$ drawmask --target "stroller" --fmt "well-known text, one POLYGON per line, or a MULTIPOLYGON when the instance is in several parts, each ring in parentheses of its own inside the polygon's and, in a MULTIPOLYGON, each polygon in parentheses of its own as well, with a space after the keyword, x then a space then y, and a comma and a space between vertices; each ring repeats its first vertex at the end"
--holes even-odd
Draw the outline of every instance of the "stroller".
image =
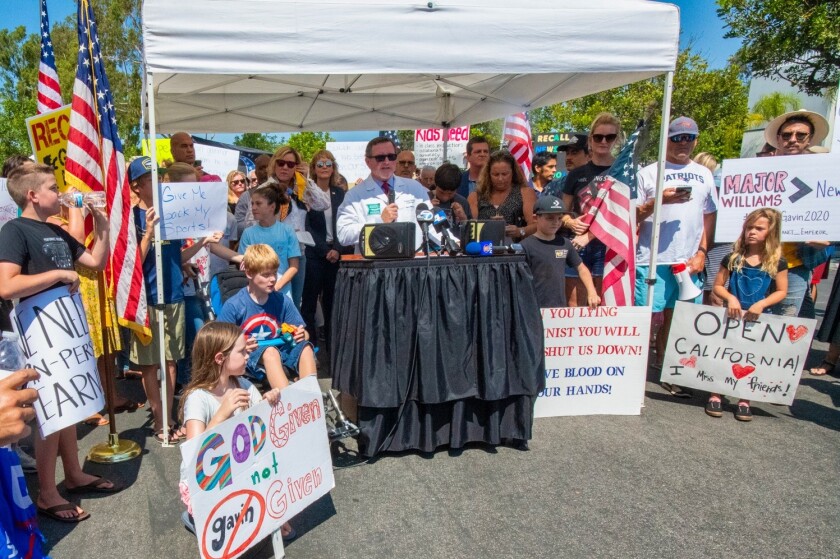
MULTIPOLYGON (((244 272, 232 266, 213 276, 209 284, 196 290, 204 305, 209 320, 215 320, 227 300, 248 285, 248 281, 244 272)), ((359 435, 359 428, 345 416, 331 390, 322 393, 328 434, 331 443, 347 438, 351 438, 359 435)), ((254 369, 250 367, 245 371, 245 376, 264 391, 268 389, 266 372, 261 367, 254 369)))

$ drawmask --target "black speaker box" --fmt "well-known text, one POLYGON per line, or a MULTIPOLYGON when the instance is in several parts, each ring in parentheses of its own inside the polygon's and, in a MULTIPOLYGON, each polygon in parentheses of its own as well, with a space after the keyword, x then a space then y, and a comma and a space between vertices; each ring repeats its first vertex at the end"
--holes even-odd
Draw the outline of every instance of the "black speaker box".
POLYGON ((412 222, 392 222, 394 223, 371 224, 364 225, 360 233, 359 241, 362 257, 372 259, 405 259, 414 257, 416 252, 416 224, 412 222))

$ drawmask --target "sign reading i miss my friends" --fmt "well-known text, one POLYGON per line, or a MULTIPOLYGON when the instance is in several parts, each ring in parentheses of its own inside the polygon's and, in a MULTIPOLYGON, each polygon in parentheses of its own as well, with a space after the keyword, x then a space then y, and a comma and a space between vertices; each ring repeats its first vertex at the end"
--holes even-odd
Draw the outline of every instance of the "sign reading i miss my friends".
POLYGON ((636 415, 640 413, 646 375, 651 312, 650 307, 570 307, 565 308, 541 309, 544 329, 546 387, 538 396, 535 408, 535 417, 602 414, 636 415))
POLYGON ((227 223, 227 183, 207 182, 161 182, 159 186, 159 197, 161 208, 161 223, 162 239, 169 240, 203 237, 219 231, 224 231, 227 223))
POLYGON ((312 376, 302 379, 283 390, 280 401, 273 407, 265 400, 181 445, 183 485, 188 489, 200 554, 203 559, 234 559, 279 529, 282 525, 333 488, 334 481, 321 392, 316 378, 312 376))
POLYGON ((34 405, 40 434, 42 438, 81 421, 102 409, 105 403, 84 308, 79 293, 70 294, 68 287, 62 286, 28 298, 15 306, 13 325, 15 331, 20 337, 20 343, 26 359, 26 367, 36 370, 41 377, 28 385, 38 391, 38 399, 34 405))
POLYGON ((724 308, 678 302, 675 308, 660 381, 743 399, 790 405, 793 401, 816 325, 816 320, 762 314, 757 322, 729 318, 724 308))

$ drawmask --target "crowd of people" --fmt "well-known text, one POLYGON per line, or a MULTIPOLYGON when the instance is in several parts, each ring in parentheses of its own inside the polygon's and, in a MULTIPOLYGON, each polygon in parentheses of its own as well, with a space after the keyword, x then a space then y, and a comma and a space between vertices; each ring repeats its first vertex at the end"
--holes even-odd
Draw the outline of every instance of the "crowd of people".
MULTIPOLYGON (((247 371, 263 370, 269 389, 264 397, 272 402, 294 379, 317 374, 316 345, 329 352, 332 336, 342 332, 330 322, 340 260, 357 251, 359 234, 365 224, 416 221, 415 208, 422 202, 443 210, 455 227, 471 219, 504 221, 506 238, 521 245, 533 274, 535 291, 541 307, 601 305, 606 245, 591 232, 587 215, 598 192, 595 186, 610 170, 623 139, 621 121, 609 112, 596 116, 588 132, 575 133, 557 152, 535 154, 529 180, 508 150, 492 150, 488 138, 473 136, 466 146, 467 170, 449 163, 418 168, 413 152, 399 149, 388 137, 376 137, 366 145, 365 160, 371 175, 350 189, 331 151, 321 149, 307 162, 290 145, 256 158, 253 171, 230 170, 225 179, 205 172, 196 161, 192 137, 183 131, 170 137, 173 162, 160 170, 162 182, 216 182, 227 186, 228 216, 225 230, 200 239, 155 241, 156 214, 152 194, 152 161, 144 156, 130 162, 127 171, 133 197, 133 213, 149 305, 162 313, 166 335, 157 337, 157 312, 151 312, 152 341, 136 333, 111 332, 98 322, 100 305, 113 315, 113 303, 99 300, 95 272, 106 264, 108 241, 107 218, 100 208, 60 208, 54 170, 21 157, 9 159, 3 169, 12 198, 21 209, 20 217, 6 224, 0 233, 0 296, 4 299, 3 328, 10 330, 7 301, 26 298, 61 284, 82 290, 100 372, 104 374, 102 336, 110 335, 109 346, 117 352, 119 376, 141 378, 147 404, 120 397, 113 403, 118 413, 147 406, 151 416, 150 437, 172 443, 192 438, 264 398, 243 375, 247 371), (243 270, 248 284, 225 303, 211 322, 200 299, 212 277, 232 266, 243 270), (84 212, 94 216, 95 239, 90 249, 85 247, 84 212), (166 407, 158 377, 160 343, 165 347, 166 407), (287 330, 294 344, 259 345, 287 330), (162 269, 156 265, 156 251, 161 250, 162 269), (157 275, 162 274, 162 293, 158 293, 157 275), (47 242, 54 247, 48 254, 41 249, 47 242)), ((703 296, 696 301, 726 307, 729 315, 753 318, 767 311, 790 316, 814 311, 815 287, 833 250, 828 242, 783 243, 780 212, 763 207, 750 213, 735 244, 714 244, 720 167, 709 153, 694 154, 701 133, 695 120, 681 115, 668 126, 658 246, 653 248, 657 163, 639 169, 636 201, 635 304, 650 304, 659 327, 652 344, 650 367, 660 370, 679 288, 670 266, 684 263, 703 296), (656 270, 650 271, 652 251, 656 250, 656 270), (655 278, 650 302, 648 276, 655 278)), ((72 425, 42 440, 35 436, 35 460, 17 448, 25 472, 39 475, 38 513, 53 520, 72 523, 87 519, 90 514, 61 496, 55 484, 56 459, 60 455, 69 493, 113 493, 124 489, 109 480, 85 473, 79 465, 76 428, 72 425)), ((823 116, 799 110, 779 117, 767 125, 765 146, 757 156, 797 155, 819 146, 828 132, 823 116)), ((16 390, 35 374, 25 370, 0 382, 0 444, 14 443, 30 431, 32 390, 16 390)), ((840 351, 840 280, 836 279, 818 339, 831 343, 824 362, 810 371, 814 376, 833 373, 840 351)), ((704 409, 711 418, 723 416, 723 396, 711 393, 704 409)), ((749 400, 738 400, 733 416, 740 421, 752 420, 749 400)), ((188 494, 182 489, 185 525, 192 526, 188 494)), ((677 385, 662 385, 675 398, 690 395, 677 385)), ((294 537, 293 527, 285 525, 284 538, 294 537)))

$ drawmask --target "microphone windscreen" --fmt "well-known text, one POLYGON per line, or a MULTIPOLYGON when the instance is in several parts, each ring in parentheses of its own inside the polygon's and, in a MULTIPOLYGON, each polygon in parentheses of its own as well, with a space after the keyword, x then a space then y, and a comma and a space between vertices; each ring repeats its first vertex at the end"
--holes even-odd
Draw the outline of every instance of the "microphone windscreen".
POLYGON ((415 214, 416 212, 416 216, 419 216, 421 212, 430 210, 429 206, 425 203, 424 202, 420 202, 416 207, 415 214))
POLYGON ((395 203, 395 187, 390 187, 388 193, 388 201, 389 205, 395 203))
POLYGON ((465 253, 471 255, 487 256, 493 254, 493 246, 491 241, 484 241, 482 242, 474 241, 467 244, 465 248, 465 253))

